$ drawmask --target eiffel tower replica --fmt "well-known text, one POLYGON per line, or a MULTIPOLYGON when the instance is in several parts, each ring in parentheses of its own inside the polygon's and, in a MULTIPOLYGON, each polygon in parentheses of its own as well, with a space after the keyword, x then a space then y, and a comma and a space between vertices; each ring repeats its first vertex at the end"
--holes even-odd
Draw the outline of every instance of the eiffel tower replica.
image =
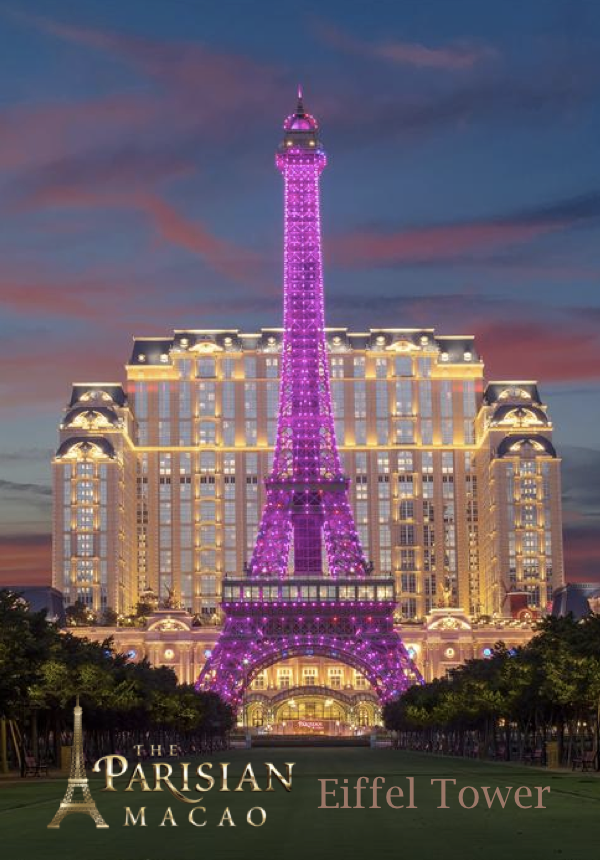
POLYGON ((74 733, 70 774, 64 799, 48 827, 52 829, 58 829, 63 819, 68 815, 74 813, 81 813, 90 815, 93 819, 97 828, 108 828, 109 826, 102 817, 91 795, 85 769, 83 749, 82 718, 82 710, 78 695, 74 711, 74 733), (73 800, 76 790, 81 791, 82 800, 73 800))
POLYGON ((271 473, 266 480, 266 501, 252 557, 242 576, 224 579, 222 605, 226 618, 223 631, 198 680, 196 689, 213 690, 234 705, 239 705, 252 678, 269 665, 294 656, 319 655, 339 660, 363 672, 382 703, 401 694, 409 685, 421 679, 392 623, 396 605, 394 577, 376 574, 363 553, 348 497, 348 480, 343 472, 336 443, 330 388, 325 322, 320 220, 319 179, 327 160, 319 139, 317 121, 305 111, 300 89, 296 111, 285 120, 283 140, 275 159, 284 180, 284 328, 277 437, 271 473))

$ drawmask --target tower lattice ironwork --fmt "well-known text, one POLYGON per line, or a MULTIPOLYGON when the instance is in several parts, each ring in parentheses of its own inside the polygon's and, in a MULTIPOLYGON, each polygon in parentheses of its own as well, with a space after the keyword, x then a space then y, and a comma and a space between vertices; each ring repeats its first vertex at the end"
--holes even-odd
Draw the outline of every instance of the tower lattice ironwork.
POLYGON ((86 774, 83 747, 82 716, 82 709, 77 698, 74 713, 74 730, 70 773, 66 793, 54 817, 47 828, 55 829, 59 828, 62 821, 67 815, 74 813, 83 813, 91 816, 95 823, 97 828, 108 828, 109 826, 104 820, 92 798, 86 774), (74 799, 79 791, 81 799, 74 799))
POLYGON ((375 575, 363 552, 348 499, 348 481, 342 470, 336 441, 329 378, 328 354, 325 329, 319 183, 326 161, 315 118, 306 112, 300 90, 296 111, 284 122, 284 136, 275 159, 284 180, 284 322, 277 436, 272 470, 266 481, 266 502, 251 560, 243 577, 225 579, 223 587, 224 630, 197 683, 199 689, 213 689, 237 705, 250 681, 260 670, 279 660, 302 654, 327 655, 360 669, 384 701, 400 693, 418 675, 393 625, 395 592, 393 576, 375 575))

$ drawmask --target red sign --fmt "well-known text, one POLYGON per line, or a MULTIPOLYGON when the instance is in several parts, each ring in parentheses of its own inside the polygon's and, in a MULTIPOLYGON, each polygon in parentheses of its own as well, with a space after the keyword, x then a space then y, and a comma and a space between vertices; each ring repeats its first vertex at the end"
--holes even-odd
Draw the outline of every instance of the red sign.
POLYGON ((325 725, 323 721, 316 720, 312 720, 298 719, 297 724, 298 728, 319 732, 325 731, 325 725))

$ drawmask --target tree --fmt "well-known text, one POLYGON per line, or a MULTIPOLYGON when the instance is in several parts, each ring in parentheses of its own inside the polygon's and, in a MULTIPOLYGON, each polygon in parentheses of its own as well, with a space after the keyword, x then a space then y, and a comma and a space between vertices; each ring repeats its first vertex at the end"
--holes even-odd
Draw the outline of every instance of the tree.
POLYGON ((96 623, 96 617, 93 611, 78 599, 75 603, 69 606, 65 609, 68 624, 72 626, 89 626, 96 623))

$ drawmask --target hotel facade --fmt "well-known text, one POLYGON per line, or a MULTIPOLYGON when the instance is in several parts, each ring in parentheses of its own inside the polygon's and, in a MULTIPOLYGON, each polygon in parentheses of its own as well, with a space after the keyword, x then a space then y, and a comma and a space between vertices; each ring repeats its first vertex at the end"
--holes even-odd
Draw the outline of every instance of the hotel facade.
MULTIPOLYGON (((345 470, 350 478, 350 498, 362 544, 376 571, 394 574, 398 603, 397 620, 400 625, 421 623, 439 607, 460 608, 471 618, 519 616, 525 622, 547 608, 555 589, 563 584, 560 462, 552 443, 552 424, 534 381, 484 382, 484 367, 472 337, 439 336, 432 330, 378 329, 363 333, 331 328, 327 332, 336 433, 345 470)), ((62 591, 67 605, 79 600, 98 614, 108 607, 123 615, 132 611, 146 588, 210 625, 219 625, 223 577, 243 571, 254 545, 276 433, 282 331, 266 328, 259 332, 180 330, 168 338, 136 338, 126 370, 126 383, 75 383, 60 426, 60 443, 53 461, 54 483, 53 585, 62 591)))

